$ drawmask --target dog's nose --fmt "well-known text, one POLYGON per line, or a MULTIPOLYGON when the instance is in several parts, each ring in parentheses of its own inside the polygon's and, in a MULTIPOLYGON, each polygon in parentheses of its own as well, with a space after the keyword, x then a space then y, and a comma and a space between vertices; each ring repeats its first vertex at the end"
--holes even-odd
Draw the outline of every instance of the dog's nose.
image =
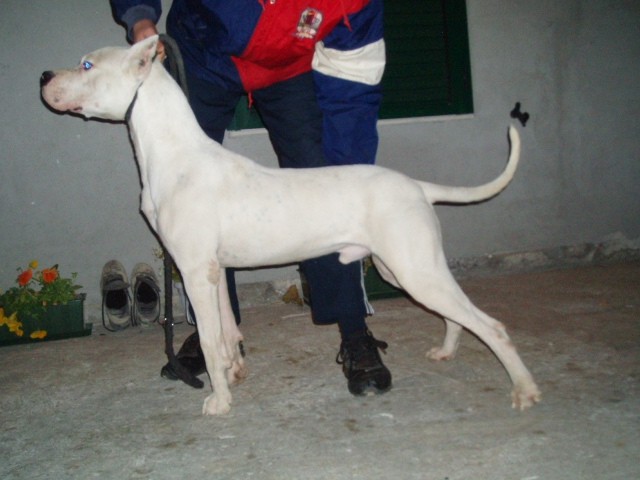
POLYGON ((43 72, 40 78, 40 86, 42 87, 48 84, 50 81, 55 75, 52 71, 46 71, 44 72, 43 72))

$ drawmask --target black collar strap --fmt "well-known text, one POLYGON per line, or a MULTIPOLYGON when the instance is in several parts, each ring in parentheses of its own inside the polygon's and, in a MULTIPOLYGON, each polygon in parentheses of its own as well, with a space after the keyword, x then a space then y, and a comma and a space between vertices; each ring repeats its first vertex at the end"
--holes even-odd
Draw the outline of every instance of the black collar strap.
POLYGON ((132 111, 138 97, 138 91, 139 87, 138 87, 132 100, 126 111, 124 119, 128 124, 129 122, 131 117, 132 111))

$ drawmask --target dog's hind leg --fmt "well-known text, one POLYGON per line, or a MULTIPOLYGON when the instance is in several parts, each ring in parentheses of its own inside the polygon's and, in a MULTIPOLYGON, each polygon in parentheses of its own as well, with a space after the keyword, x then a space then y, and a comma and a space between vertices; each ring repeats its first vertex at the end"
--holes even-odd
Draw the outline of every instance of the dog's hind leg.
POLYGON ((381 259, 393 273, 399 284, 418 302, 442 315, 447 321, 448 330, 442 347, 431 352, 430 357, 449 357, 455 352, 462 327, 466 328, 475 334, 494 352, 505 368, 513 383, 512 404, 514 408, 525 409, 540 400, 540 393, 531 375, 520 358, 503 325, 499 322, 475 307, 459 286, 448 268, 443 254, 427 251, 415 243, 411 245, 403 245, 406 251, 415 252, 411 259, 403 258, 397 249, 381 259), (424 259, 416 263, 415 258, 424 259))
MULTIPOLYGON (((454 359, 458 347, 461 334, 463 329, 460 325, 445 318, 446 330, 445 338, 441 347, 434 347, 426 353, 427 358, 438 361, 454 359)), ((372 255, 373 262, 382 278, 392 285, 398 288, 402 288, 391 271, 377 255, 372 255)))
POLYGON ((371 257, 374 264, 377 270, 380 275, 384 280, 392 285, 397 288, 403 288, 399 284, 393 273, 386 265, 379 256, 373 254, 371 257))
POLYGON ((186 288, 196 315, 200 341, 212 387, 214 392, 206 398, 203 405, 203 415, 217 415, 229 412, 231 403, 231 395, 228 384, 226 373, 231 367, 231 357, 227 351, 220 312, 219 289, 221 274, 216 261, 209 265, 202 265, 198 268, 181 269, 186 288))
POLYGON ((446 318, 444 318, 446 331, 442 346, 438 347, 435 347, 428 351, 426 355, 429 359, 437 361, 450 360, 455 357, 459 344, 460 338, 463 328, 458 324, 446 318))
MULTIPOLYGON (((480 337, 492 350, 503 364, 510 376, 513 382, 512 399, 512 407, 521 410, 531 407, 541 399, 541 394, 530 373, 517 353, 516 348, 507 334, 504 325, 476 307, 469 302, 475 317, 480 319, 482 325, 486 325, 490 327, 488 337, 480 337)), ((470 328, 475 333, 477 333, 476 329, 470 328)))
POLYGON ((448 329, 444 344, 441 348, 431 352, 431 357, 438 355, 450 355, 455 351, 462 326, 475 334, 491 349, 501 362, 507 371, 513 383, 512 400, 512 407, 522 410, 531 406, 540 400, 540 393, 530 373, 520 358, 503 325, 499 322, 475 307, 454 280, 448 269, 440 269, 440 274, 436 278, 430 273, 431 281, 426 282, 427 288, 422 287, 419 292, 414 286, 408 288, 409 293, 418 301, 440 313, 447 319, 448 329), (451 322, 457 323, 459 327, 451 327, 451 322))

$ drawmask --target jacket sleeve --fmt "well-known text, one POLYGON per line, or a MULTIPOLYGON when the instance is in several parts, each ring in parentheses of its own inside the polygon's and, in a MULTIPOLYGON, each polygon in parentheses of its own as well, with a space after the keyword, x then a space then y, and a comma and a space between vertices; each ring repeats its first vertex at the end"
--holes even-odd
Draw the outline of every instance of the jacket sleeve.
POLYGON ((382 96, 380 84, 385 64, 385 46, 383 36, 383 13, 382 0, 371 0, 362 10, 349 16, 347 21, 340 24, 317 45, 312 65, 315 77, 318 100, 323 113, 323 147, 328 164, 337 165, 360 163, 374 164, 378 145, 377 124, 379 108, 382 96))
POLYGON ((124 25, 127 31, 127 36, 131 41, 131 28, 139 21, 145 19, 151 20, 155 23, 157 23, 162 13, 160 0, 110 0, 114 17, 118 22, 124 25))

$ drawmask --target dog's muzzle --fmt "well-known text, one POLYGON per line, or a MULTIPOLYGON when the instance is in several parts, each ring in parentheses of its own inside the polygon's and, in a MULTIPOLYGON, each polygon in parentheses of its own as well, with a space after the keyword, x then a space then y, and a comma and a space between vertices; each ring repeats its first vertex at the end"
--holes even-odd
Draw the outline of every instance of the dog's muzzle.
POLYGON ((51 71, 46 71, 44 72, 43 72, 40 78, 40 86, 43 87, 47 85, 54 77, 55 73, 51 71))

